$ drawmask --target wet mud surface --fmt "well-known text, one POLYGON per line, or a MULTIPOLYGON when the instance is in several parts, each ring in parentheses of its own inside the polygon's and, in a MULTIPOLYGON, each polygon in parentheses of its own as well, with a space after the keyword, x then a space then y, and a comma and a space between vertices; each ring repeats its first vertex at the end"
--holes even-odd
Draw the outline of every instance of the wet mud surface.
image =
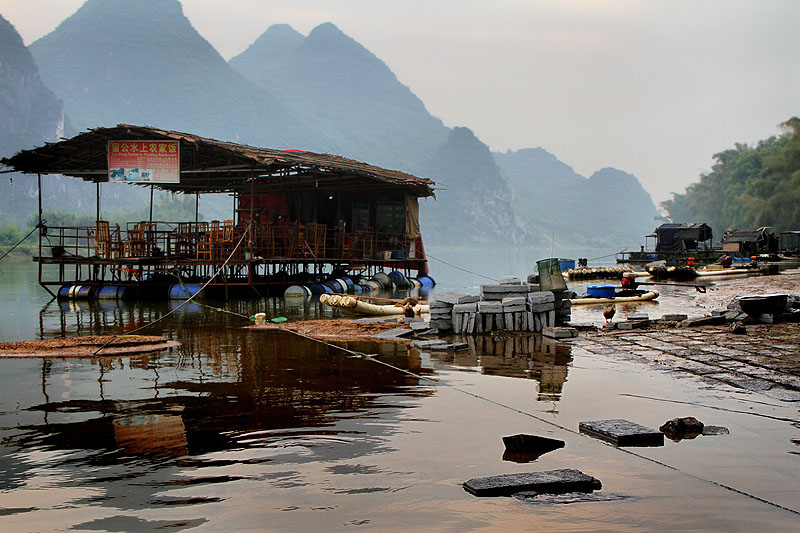
POLYGON ((179 343, 157 336, 102 336, 62 337, 36 341, 20 341, 0 343, 0 358, 51 357, 73 358, 78 357, 97 357, 117 355, 134 355, 138 353, 149 353, 177 347, 179 343))
POLYGON ((576 343, 591 353, 608 355, 616 358, 648 364, 676 374, 683 373, 701 378, 706 382, 718 385, 735 387, 764 394, 775 399, 800 402, 800 324, 763 324, 746 326, 747 334, 733 335, 729 326, 692 328, 676 328, 590 334, 577 339, 576 343))

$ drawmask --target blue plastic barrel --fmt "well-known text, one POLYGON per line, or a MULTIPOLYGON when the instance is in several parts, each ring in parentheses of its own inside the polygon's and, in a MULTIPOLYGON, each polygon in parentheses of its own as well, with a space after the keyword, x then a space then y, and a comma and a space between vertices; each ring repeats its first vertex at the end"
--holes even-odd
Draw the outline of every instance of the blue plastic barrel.
POLYGON ((323 284, 318 283, 314 284, 313 284, 308 287, 310 290, 312 294, 321 294, 327 292, 324 287, 323 284))
POLYGON ((58 294, 58 298, 63 299, 78 299, 87 300, 93 297, 95 292, 93 286, 83 285, 65 285, 60 288, 58 294))
POLYGON ((311 290, 307 287, 303 285, 291 285, 286 289, 284 293, 284 297, 306 297, 312 294, 311 290))
POLYGON ((331 287, 335 289, 335 292, 340 293, 345 293, 349 292, 347 284, 344 279, 339 278, 328 281, 328 283, 331 287))
POLYGON ((575 260, 573 259, 563 259, 563 258, 559 260, 560 265, 560 269, 563 273, 564 272, 570 269, 574 269, 576 264, 575 260))
POLYGON ((615 288, 612 286, 606 286, 588 285, 587 292, 590 296, 602 298, 615 298, 615 288))
POLYGON ((418 280, 421 284, 423 288, 428 289, 435 287, 436 283, 434 279, 430 276, 423 276, 419 278, 418 279, 418 280))
POLYGON ((348 292, 353 292, 356 285, 353 281, 349 276, 345 276, 347 277, 340 278, 345 282, 347 286, 348 292))
POLYGON ((405 276, 402 272, 396 270, 389 273, 388 276, 392 283, 399 289, 404 289, 409 288, 410 284, 405 276))
POLYGON ((377 272, 371 279, 377 281, 387 290, 391 290, 392 286, 392 282, 387 274, 383 272, 377 272))
POLYGON ((57 298, 60 300, 65 300, 71 298, 70 294, 70 290, 72 286, 68 285, 64 285, 59 288, 59 289, 57 293, 57 298))
POLYGON ((118 299, 118 295, 122 287, 117 286, 113 285, 107 285, 99 288, 96 292, 96 298, 99 300, 114 300, 118 299))
POLYGON ((176 300, 185 300, 197 294, 203 286, 199 284, 172 284, 169 289, 169 299, 176 300))

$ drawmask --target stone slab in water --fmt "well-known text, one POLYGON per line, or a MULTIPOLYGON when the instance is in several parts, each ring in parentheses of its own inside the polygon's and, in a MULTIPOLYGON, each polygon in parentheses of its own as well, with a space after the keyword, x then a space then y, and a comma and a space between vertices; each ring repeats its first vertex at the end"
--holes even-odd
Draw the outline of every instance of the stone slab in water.
POLYGON ((573 338, 578 336, 578 332, 577 329, 569 327, 542 327, 542 335, 551 338, 559 339, 568 338, 573 338))
POLYGON ((390 330, 373 335, 374 338, 387 339, 397 339, 406 337, 412 334, 414 332, 410 329, 402 328, 396 328, 391 330, 390 330))
POLYGON ((657 430, 650 428, 622 419, 612 419, 606 420, 583 422, 578 423, 580 432, 612 443, 618 446, 664 446, 664 435, 657 430))
POLYGON ((561 469, 549 471, 510 474, 471 479, 463 483, 464 489, 477 496, 506 496, 521 492, 530 492, 550 494, 559 494, 573 492, 591 492, 602 487, 601 482, 595 478, 575 469, 561 469))
POLYGON ((356 319, 355 318, 354 323, 374 323, 393 322, 397 322, 397 317, 389 318, 391 317, 370 317, 366 318, 362 318, 356 319))

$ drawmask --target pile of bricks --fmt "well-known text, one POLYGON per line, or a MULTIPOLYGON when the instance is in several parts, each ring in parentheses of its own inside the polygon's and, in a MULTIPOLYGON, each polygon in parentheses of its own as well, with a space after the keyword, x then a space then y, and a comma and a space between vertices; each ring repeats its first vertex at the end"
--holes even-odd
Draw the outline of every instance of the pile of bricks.
POLYGON ((464 334, 479 334, 502 330, 515 331, 542 332, 543 328, 559 326, 569 322, 571 318, 571 304, 569 300, 569 291, 552 292, 548 291, 540 292, 537 284, 523 283, 517 278, 508 278, 495 285, 481 285, 480 296, 455 293, 444 293, 433 295, 430 305, 431 318, 430 327, 442 330, 451 330, 455 333, 464 334))

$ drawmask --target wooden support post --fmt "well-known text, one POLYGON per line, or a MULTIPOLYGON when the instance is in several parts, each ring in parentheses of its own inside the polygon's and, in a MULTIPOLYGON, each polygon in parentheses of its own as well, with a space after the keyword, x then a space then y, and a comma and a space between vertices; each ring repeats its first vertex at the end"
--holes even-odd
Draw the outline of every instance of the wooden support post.
POLYGON ((151 183, 150 190, 150 195, 149 216, 149 222, 152 223, 153 217, 153 201, 154 191, 154 187, 151 183))

